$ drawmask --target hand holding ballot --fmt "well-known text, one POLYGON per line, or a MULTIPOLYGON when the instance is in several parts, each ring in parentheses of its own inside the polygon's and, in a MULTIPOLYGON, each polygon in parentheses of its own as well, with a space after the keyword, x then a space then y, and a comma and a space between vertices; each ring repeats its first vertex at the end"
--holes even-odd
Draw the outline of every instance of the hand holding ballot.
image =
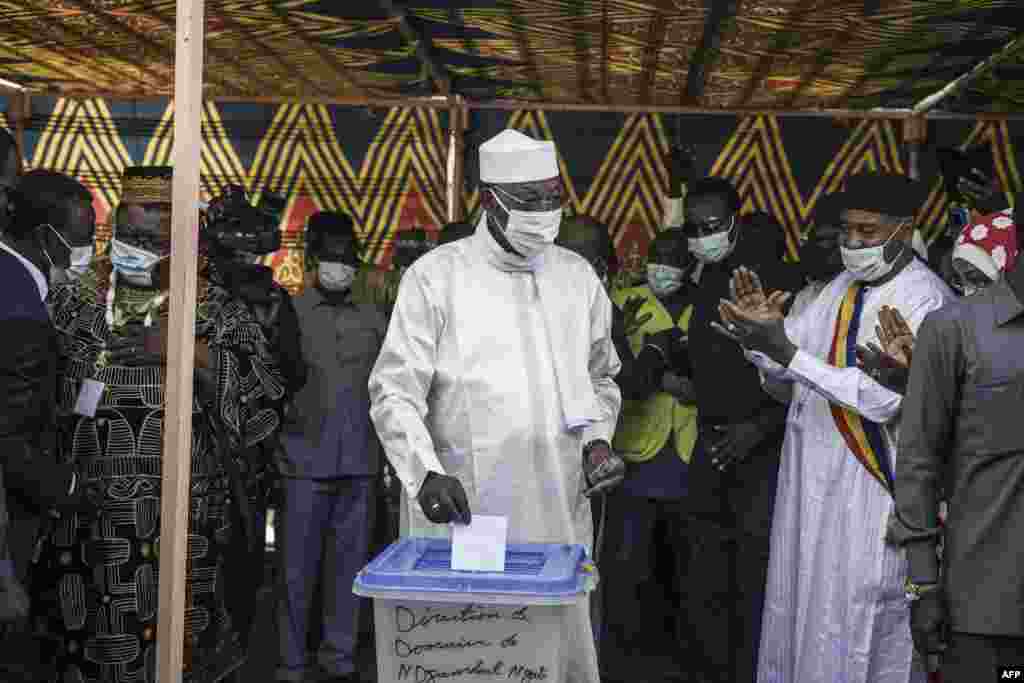
POLYGON ((424 514, 428 520, 437 524, 446 524, 452 522, 458 522, 462 524, 470 524, 472 519, 467 496, 461 483, 457 478, 446 475, 430 472, 424 481, 417 498, 424 514))

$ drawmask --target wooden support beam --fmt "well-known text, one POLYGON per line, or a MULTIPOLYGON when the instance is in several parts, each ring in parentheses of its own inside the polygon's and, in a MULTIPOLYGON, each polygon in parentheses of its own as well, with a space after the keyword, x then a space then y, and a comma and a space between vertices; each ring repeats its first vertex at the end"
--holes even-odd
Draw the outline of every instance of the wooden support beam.
POLYGON ((739 10, 739 0, 706 0, 707 15, 700 42, 693 52, 689 64, 685 87, 681 92, 680 103, 697 106, 700 102, 707 82, 707 78, 720 53, 719 48, 723 29, 727 22, 735 18, 739 10))
POLYGON ((450 138, 448 151, 449 155, 447 166, 448 178, 447 188, 448 194, 448 222, 457 222, 463 220, 464 212, 464 165, 465 133, 467 113, 461 96, 455 96, 449 115, 450 138))
POLYGON ((197 205, 200 195, 201 116, 203 104, 204 0, 176 0, 175 100, 172 201, 171 278, 162 468, 157 661, 158 680, 162 683, 181 683, 182 677, 186 582, 186 563, 189 532, 193 384, 198 257, 197 205))
POLYGON ((922 114, 933 108, 944 99, 976 80, 1004 60, 1016 54, 1018 50, 1024 43, 1024 34, 1018 34, 1015 38, 994 54, 980 62, 972 69, 945 86, 941 89, 916 103, 912 109, 915 114, 922 114))
POLYGON ((396 5, 392 0, 377 0, 382 8, 397 20, 400 32, 407 42, 415 45, 417 55, 421 62, 426 68, 430 77, 442 95, 447 96, 451 94, 451 80, 445 68, 436 62, 431 52, 431 42, 428 36, 421 35, 409 21, 405 9, 396 5))
POLYGON ((15 128, 14 133, 19 157, 22 163, 23 168, 28 164, 26 144, 25 143, 25 132, 26 122, 31 118, 30 99, 30 95, 23 91, 12 95, 12 102, 13 106, 10 109, 14 117, 14 124, 15 128))
POLYGON ((650 104, 652 97, 652 93, 656 79, 660 55, 668 29, 668 22, 664 11, 659 7, 655 12, 648 26, 647 41, 648 46, 643 58, 643 62, 640 87, 638 93, 638 101, 645 104, 650 104))

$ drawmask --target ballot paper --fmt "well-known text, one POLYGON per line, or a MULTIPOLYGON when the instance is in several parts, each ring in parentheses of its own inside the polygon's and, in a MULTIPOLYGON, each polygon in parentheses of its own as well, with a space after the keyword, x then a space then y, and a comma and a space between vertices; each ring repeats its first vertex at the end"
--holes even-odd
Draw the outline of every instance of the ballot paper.
POLYGON ((467 525, 456 524, 453 528, 452 547, 452 570, 461 571, 504 572, 507 538, 507 518, 502 516, 473 515, 471 524, 467 525))

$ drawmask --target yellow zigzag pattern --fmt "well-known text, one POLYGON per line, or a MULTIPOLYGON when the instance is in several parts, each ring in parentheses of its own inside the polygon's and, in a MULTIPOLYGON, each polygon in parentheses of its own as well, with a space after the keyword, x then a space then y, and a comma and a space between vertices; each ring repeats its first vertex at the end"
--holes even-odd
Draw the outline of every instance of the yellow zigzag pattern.
POLYGON ((795 257, 798 239, 809 209, 805 204, 795 180, 784 148, 776 116, 754 116, 742 119, 713 165, 710 174, 731 180, 744 200, 742 211, 761 210, 771 214, 778 220, 784 229, 789 253, 795 257))
MULTIPOLYGON (((248 177, 224 127, 219 110, 213 102, 204 102, 201 112, 202 130, 202 146, 200 158, 201 190, 205 200, 217 196, 229 185, 234 184, 248 186, 248 177)), ((142 165, 173 165, 174 104, 171 100, 166 108, 152 138, 148 142, 142 165)))
POLYGON ((122 141, 106 103, 103 99, 96 98, 81 100, 61 98, 57 102, 34 150, 31 166, 54 169, 75 177, 94 190, 94 195, 108 212, 115 206, 120 193, 121 175, 124 168, 132 163, 127 150, 122 141))
POLYGON ((805 200, 797 185, 785 149, 776 116, 753 116, 742 120, 713 165, 711 174, 732 180, 744 200, 743 211, 762 210, 772 214, 784 227, 789 255, 795 259, 799 239, 818 200, 823 196, 838 191, 848 177, 863 172, 904 173, 895 131, 891 122, 866 120, 860 122, 825 169, 809 199, 805 200))
POLYGON ((624 236, 623 226, 638 222, 645 227, 648 238, 652 238, 660 227, 665 190, 668 183, 667 170, 662 162, 668 152, 668 140, 662 127, 660 115, 636 114, 627 118, 597 173, 586 197, 582 203, 582 212, 609 226, 617 247, 624 236))
MULTIPOLYGON (((1011 203, 1013 191, 1022 188, 1020 169, 1017 167, 1015 150, 1005 121, 983 121, 977 121, 972 130, 959 147, 963 150, 988 143, 992 152, 995 169, 1002 186, 1006 191, 1007 206, 1011 203)), ((929 197, 918 216, 919 224, 925 226, 925 237, 929 242, 943 231, 948 221, 948 211, 949 199, 945 192, 945 188, 940 176, 933 183, 929 197)))
POLYGON ((395 230, 410 187, 419 191, 432 218, 439 223, 444 223, 445 144, 437 110, 406 108, 391 108, 371 144, 362 168, 356 174, 340 145, 327 107, 322 105, 287 104, 279 108, 257 151, 250 175, 252 189, 274 191, 289 198, 288 216, 298 197, 305 194, 322 210, 341 210, 353 215, 370 259, 377 262, 395 230))
MULTIPOLYGON (((505 128, 517 130, 539 140, 554 140, 544 112, 537 110, 516 110, 510 116, 506 122, 505 128)), ((563 180, 568 205, 577 213, 582 212, 582 203, 568 171, 565 159, 559 151, 558 155, 560 172, 563 180)), ((464 193, 464 198, 467 216, 474 216, 479 208, 479 189, 475 187, 472 191, 464 193)))

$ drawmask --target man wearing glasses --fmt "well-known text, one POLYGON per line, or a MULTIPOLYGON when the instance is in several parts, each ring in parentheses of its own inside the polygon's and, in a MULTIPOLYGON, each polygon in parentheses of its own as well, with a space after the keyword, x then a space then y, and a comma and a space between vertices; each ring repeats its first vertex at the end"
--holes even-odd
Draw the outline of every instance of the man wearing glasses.
MULTIPOLYGON (((621 365, 611 339, 612 305, 592 266, 584 258, 554 244, 560 226, 564 197, 555 146, 507 129, 480 147, 481 200, 483 211, 474 235, 436 248, 412 264, 402 278, 388 332, 369 381, 372 420, 403 488, 402 536, 446 536, 451 522, 470 524, 472 513, 507 517, 509 542, 561 543, 591 545, 593 537, 589 495, 620 483, 625 466, 609 447, 622 400, 614 379, 621 365)), ((600 682, 587 603, 568 609, 563 634, 567 649, 567 681, 578 683, 600 682)))
POLYGON ((698 680, 750 683, 755 675, 764 586, 768 560, 769 534, 786 410, 762 391, 759 376, 738 347, 711 329, 719 319, 719 301, 729 296, 731 272, 742 266, 758 270, 773 288, 795 291, 802 286, 802 275, 796 266, 783 263, 783 229, 769 216, 760 212, 740 216, 740 196, 726 179, 707 177, 689 184, 686 197, 684 230, 690 252, 697 262, 691 274, 693 311, 688 328, 688 346, 698 419, 698 437, 690 460, 688 489, 684 505, 692 518, 691 581, 700 588, 690 592, 690 618, 698 646, 693 649, 698 680))

